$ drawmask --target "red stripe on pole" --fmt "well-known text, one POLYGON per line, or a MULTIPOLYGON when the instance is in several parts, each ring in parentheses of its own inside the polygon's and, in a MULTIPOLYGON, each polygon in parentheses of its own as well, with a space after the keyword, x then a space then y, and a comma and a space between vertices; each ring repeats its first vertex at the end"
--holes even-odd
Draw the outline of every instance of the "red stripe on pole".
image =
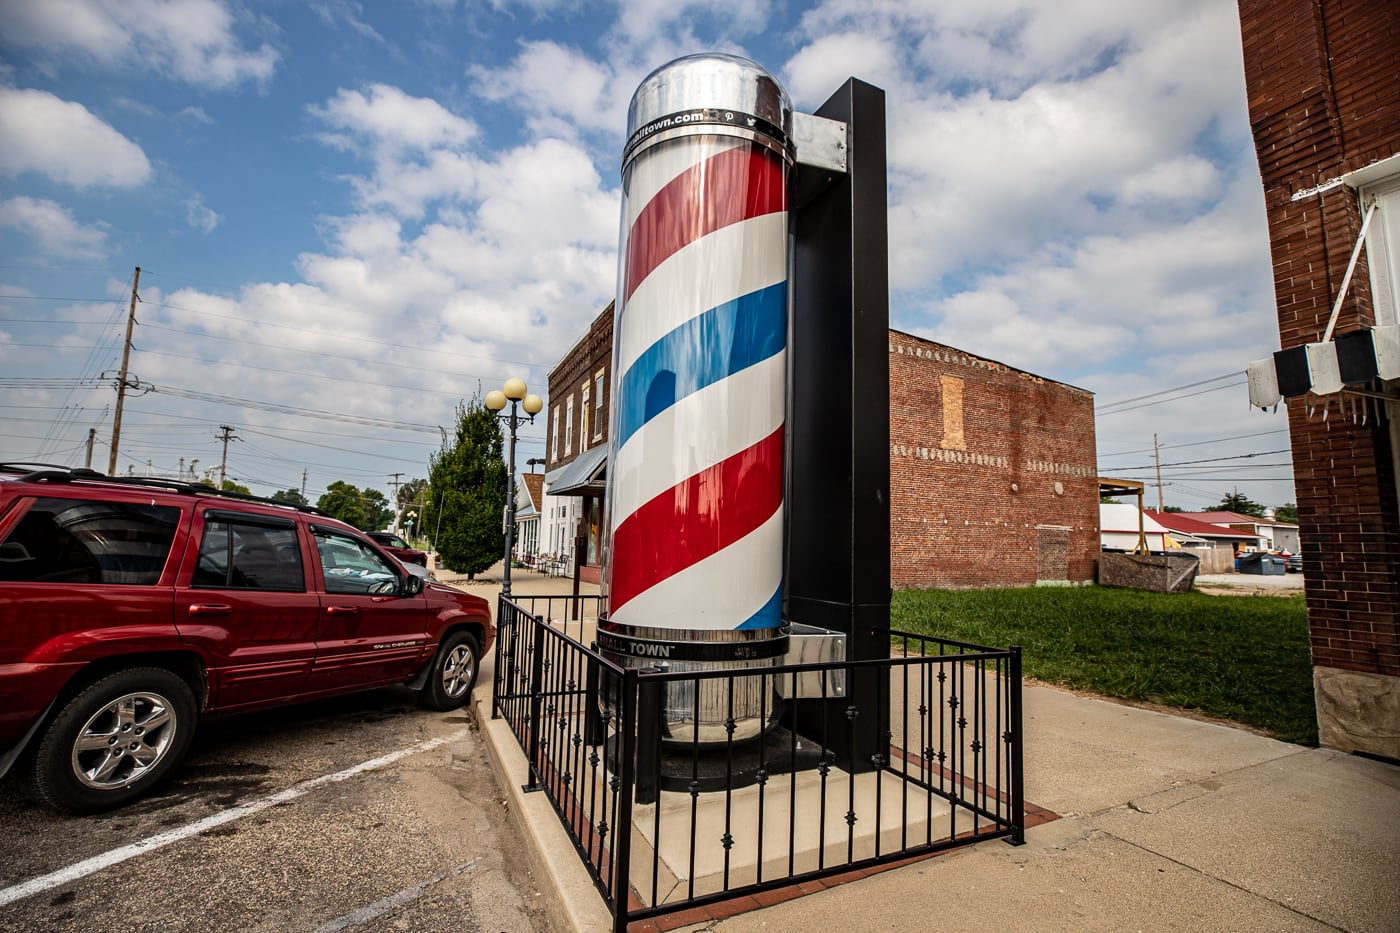
POLYGON ((689 478, 650 500, 622 522, 613 535, 612 575, 608 601, 613 612, 640 593, 745 537, 770 518, 783 502, 782 463, 784 434, 782 425, 764 440, 689 478))
POLYGON ((641 211, 628 234, 624 302, 658 265, 681 248, 720 228, 751 218, 786 210, 786 189, 780 157, 755 145, 728 149, 691 167, 664 186, 641 211))

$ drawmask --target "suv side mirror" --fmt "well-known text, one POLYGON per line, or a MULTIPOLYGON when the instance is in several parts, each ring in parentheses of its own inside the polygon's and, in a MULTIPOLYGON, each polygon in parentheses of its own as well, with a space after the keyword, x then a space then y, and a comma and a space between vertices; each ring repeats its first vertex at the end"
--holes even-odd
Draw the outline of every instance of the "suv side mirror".
POLYGON ((418 595, 423 591, 423 578, 409 572, 404 583, 404 595, 410 597, 418 595))

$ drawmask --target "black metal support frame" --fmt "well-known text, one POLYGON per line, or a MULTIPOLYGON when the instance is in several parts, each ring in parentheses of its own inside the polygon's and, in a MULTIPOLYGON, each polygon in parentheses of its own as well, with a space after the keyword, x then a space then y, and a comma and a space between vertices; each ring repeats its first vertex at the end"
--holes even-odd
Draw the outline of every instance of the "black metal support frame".
POLYGON ((668 755, 689 755, 695 770, 689 791, 656 791, 662 756, 658 717, 643 715, 648 693, 655 695, 677 680, 735 695, 736 682, 753 677, 752 671, 673 674, 621 669, 585 643, 602 603, 599 597, 518 597, 500 602, 492 716, 506 718, 529 762, 526 788, 545 792, 614 918, 614 931, 624 931, 629 922, 994 838, 1023 843, 1025 826, 1020 650, 993 648, 876 628, 862 634, 892 646, 891 657, 775 668, 761 675, 773 695, 796 692, 803 675, 818 672, 888 684, 877 696, 816 697, 818 704, 841 704, 853 713, 835 722, 823 715, 808 732, 778 732, 760 749, 759 780, 748 788, 699 792, 700 758, 736 766, 738 743, 719 749, 668 749, 668 755), (869 742, 873 755, 858 773, 841 766, 842 750, 856 747, 871 720, 892 724, 869 742), (816 825, 815 848, 797 842, 816 825), (662 821, 663 808, 689 816, 662 821))
MULTIPOLYGON (((793 183, 793 312, 790 318, 785 594, 785 619, 847 634, 847 656, 862 661, 889 656, 889 641, 871 633, 888 627, 890 620, 890 488, 889 467, 888 252, 884 91, 852 77, 815 114, 848 125, 848 172, 831 174, 799 164, 793 183)), ((888 723, 879 720, 876 698, 888 691, 883 668, 859 669, 850 694, 864 721, 847 736, 832 725, 847 720, 850 705, 844 700, 805 700, 793 713, 790 729, 823 728, 846 770, 871 769, 888 723)))

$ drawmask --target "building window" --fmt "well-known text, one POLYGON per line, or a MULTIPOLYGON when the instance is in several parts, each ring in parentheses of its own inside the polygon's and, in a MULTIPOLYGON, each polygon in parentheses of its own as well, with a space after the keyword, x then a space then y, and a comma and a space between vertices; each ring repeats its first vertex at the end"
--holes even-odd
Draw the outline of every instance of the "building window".
POLYGON ((603 430, 603 382, 605 370, 599 370, 594 376, 594 411, 593 422, 595 439, 601 439, 603 430))
POLYGON ((589 400, 590 396, 590 383, 585 381, 581 387, 580 426, 579 443, 580 451, 587 449, 589 434, 588 430, 590 410, 589 400))
POLYGON ((559 458, 560 413, 559 406, 556 405, 553 411, 551 435, 551 451, 550 456, 551 462, 557 462, 559 458))
POLYGON ((1400 323, 1400 168, 1394 173, 1362 188, 1359 196, 1362 217, 1374 202, 1376 210, 1367 233, 1368 246, 1367 253, 1372 289, 1372 298, 1376 325, 1380 326, 1400 323))
POLYGON ((564 456, 570 456, 573 451, 573 429, 574 421, 573 417, 574 407, 574 397, 571 395, 566 398, 565 405, 564 450, 564 456))

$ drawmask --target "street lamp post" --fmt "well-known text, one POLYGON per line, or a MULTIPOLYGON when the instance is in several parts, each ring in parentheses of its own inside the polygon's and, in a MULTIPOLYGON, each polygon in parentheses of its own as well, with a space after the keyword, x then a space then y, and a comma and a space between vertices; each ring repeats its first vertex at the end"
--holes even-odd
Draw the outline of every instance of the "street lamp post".
POLYGON ((486 395, 485 404, 508 428, 508 467, 509 473, 504 565, 501 596, 507 600, 511 595, 511 569, 516 505, 515 454, 518 427, 522 422, 533 423, 534 416, 542 410, 543 403, 539 396, 527 393, 526 383, 518 378, 507 379, 502 390, 493 390, 486 395), (520 414, 521 408, 525 413, 524 418, 520 414), (505 412, 508 401, 509 413, 505 412))

